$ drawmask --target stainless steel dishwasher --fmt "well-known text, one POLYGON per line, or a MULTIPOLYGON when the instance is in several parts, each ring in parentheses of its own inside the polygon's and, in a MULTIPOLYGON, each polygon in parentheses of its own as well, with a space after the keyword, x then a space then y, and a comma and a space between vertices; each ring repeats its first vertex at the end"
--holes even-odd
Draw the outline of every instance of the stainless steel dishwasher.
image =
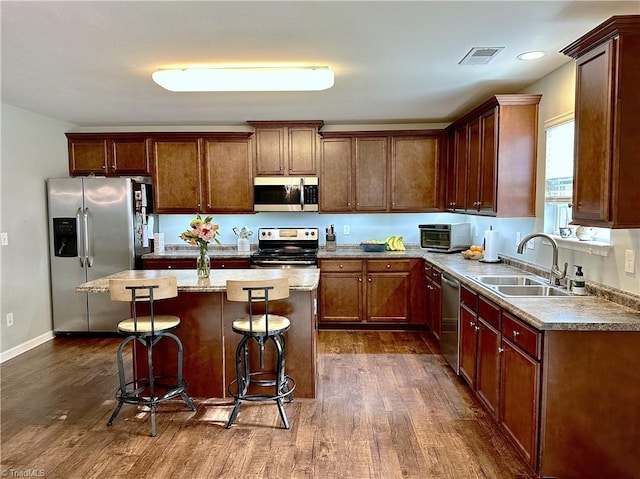
POLYGON ((458 354, 459 348, 459 321, 460 299, 460 283, 454 278, 443 272, 441 276, 441 312, 442 318, 440 344, 441 353, 447 362, 453 369, 456 374, 459 374, 458 354))

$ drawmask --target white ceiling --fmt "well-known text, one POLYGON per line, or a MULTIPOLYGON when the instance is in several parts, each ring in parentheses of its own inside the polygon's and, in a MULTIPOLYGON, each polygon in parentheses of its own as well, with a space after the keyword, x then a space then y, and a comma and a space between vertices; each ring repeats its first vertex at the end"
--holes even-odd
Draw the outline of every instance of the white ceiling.
POLYGON ((373 123, 446 123, 494 93, 515 93, 570 60, 558 51, 613 14, 640 14, 640 1, 504 1, 496 2, 366 1, 274 2, 105 1, 39 2, 1 1, 1 102, 83 126, 243 125, 246 120, 281 120, 322 119, 327 124, 373 123), (205 64, 258 63, 266 62, 329 65, 335 70, 335 85, 327 91, 266 93, 173 93, 164 90, 151 81, 151 73, 158 68, 205 64), (457 63, 473 47, 505 47, 490 64, 478 66, 462 66, 457 63), (520 62, 515 55, 532 49, 544 49, 549 55, 536 62, 520 62))

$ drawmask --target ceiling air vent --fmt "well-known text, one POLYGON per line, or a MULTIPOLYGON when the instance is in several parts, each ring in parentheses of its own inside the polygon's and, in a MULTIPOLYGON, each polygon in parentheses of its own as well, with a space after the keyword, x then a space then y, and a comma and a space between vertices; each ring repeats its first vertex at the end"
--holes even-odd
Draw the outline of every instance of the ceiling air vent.
POLYGON ((506 47, 473 47, 458 64, 465 65, 481 65, 489 63, 499 52, 506 47))

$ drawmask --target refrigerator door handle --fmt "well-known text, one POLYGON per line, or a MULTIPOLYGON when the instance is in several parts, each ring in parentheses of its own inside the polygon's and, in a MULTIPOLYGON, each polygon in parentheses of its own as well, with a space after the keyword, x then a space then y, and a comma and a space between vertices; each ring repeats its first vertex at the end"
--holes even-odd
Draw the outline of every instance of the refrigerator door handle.
POLYGON ((78 208, 76 212, 76 234, 77 238, 76 239, 78 247, 78 257, 81 268, 84 268, 84 263, 85 251, 80 249, 84 246, 82 231, 83 229, 81 223, 81 219, 80 217, 82 213, 82 209, 78 208))
POLYGON ((90 241, 90 233, 89 218, 90 212, 88 207, 85 208, 83 213, 84 239, 84 245, 86 261, 87 267, 93 267, 93 257, 92 244, 90 241))

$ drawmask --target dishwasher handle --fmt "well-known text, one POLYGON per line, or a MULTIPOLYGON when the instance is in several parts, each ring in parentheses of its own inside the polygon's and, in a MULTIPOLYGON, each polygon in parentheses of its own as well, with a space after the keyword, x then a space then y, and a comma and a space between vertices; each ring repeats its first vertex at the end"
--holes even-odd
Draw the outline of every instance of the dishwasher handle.
POLYGON ((459 281, 454 278, 450 277, 445 273, 441 273, 441 280, 448 284, 450 286, 455 288, 459 288, 460 284, 459 281))

